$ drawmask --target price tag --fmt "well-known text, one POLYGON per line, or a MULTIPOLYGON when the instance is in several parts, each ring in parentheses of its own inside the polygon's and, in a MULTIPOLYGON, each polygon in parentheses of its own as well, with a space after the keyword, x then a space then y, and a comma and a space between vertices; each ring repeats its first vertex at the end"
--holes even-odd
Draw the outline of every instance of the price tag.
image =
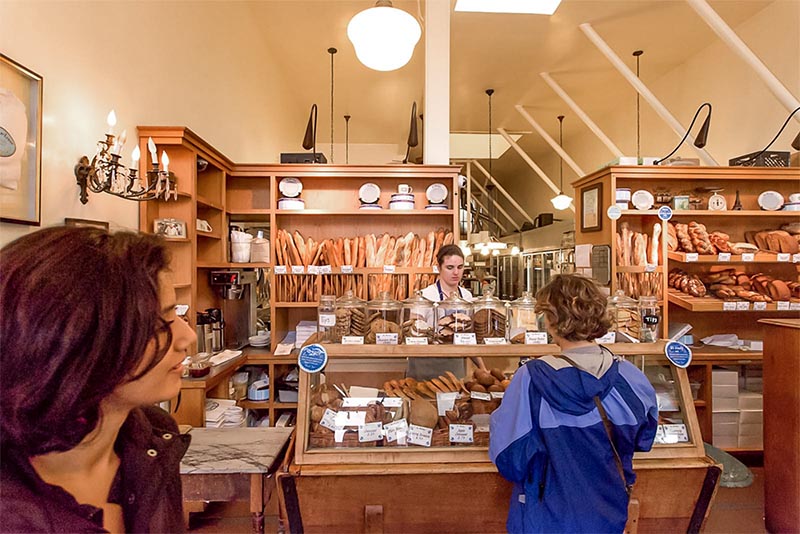
POLYGON ((318 273, 321 274, 331 274, 332 270, 330 265, 324 265, 318 267, 318 273))
POLYGON ((782 311, 788 311, 790 308, 790 302, 788 301, 779 301, 775 304, 777 305, 777 310, 782 311))
POLYGON ((489 393, 477 392, 470 392, 470 398, 473 399, 488 401, 491 401, 491 396, 489 393))
POLYGON ((484 341, 484 344, 489 345, 502 345, 506 343, 506 342, 505 338, 495 337, 485 337, 483 341, 484 341))
POLYGON ((525 332, 525 344, 547 344, 547 332, 525 332))
POLYGON ((757 311, 761 311, 766 310, 766 302, 754 302, 753 305, 753 309, 757 311))
POLYGON ((394 273, 395 273, 395 266, 393 265, 384 265, 383 268, 383 273, 389 274, 394 273))
POLYGON ((338 428, 335 423, 337 412, 326 408, 326 409, 320 422, 320 425, 324 427, 334 431, 338 428))
POLYGON ((329 313, 320 313, 318 316, 318 322, 319 326, 324 327, 331 327, 336 325, 336 315, 332 313, 328 314, 329 313))
POLYGON ((645 266, 645 272, 651 273, 656 271, 658 265, 654 264, 647 263, 645 266))
POLYGON ((616 340, 616 333, 615 331, 611 331, 600 337, 595 339, 596 344, 597 343, 614 343, 616 340))
POLYGON ((791 302, 790 305, 789 309, 792 311, 800 311, 800 302, 791 302))
POLYGON ((346 431, 344 428, 337 428, 334 430, 335 436, 335 442, 340 444, 343 440, 344 435, 346 431))
POLYGON ((504 391, 498 392, 494 391, 489 393, 492 399, 502 399, 504 396, 504 391))
POLYGON ((718 261, 721 262, 730 262, 731 260, 731 253, 726 253, 722 252, 718 254, 718 261))
POLYGON ((398 345, 398 333, 376 333, 376 345, 398 345))
POLYGON ((384 426, 384 432, 388 442, 392 442, 396 441, 401 445, 405 445, 406 439, 408 432, 408 425, 407 420, 404 418, 399 420, 389 423, 384 426))
POLYGON ((364 345, 364 336, 342 336, 342 344, 347 345, 364 345))
POLYGON ((430 447, 433 429, 411 424, 408 427, 408 442, 413 444, 430 447))
POLYGON ((307 272, 309 273, 307 274, 315 274, 313 275, 319 274, 319 268, 320 267, 316 266, 311 265, 313 266, 308 266, 307 272))
POLYGON ((755 254, 753 253, 743 253, 742 256, 742 262, 753 262, 754 260, 755 254))
POLYGON ((428 345, 428 338, 426 337, 406 337, 405 340, 405 344, 408 345, 428 345))
POLYGON ((275 274, 285 274, 287 273, 287 269, 286 266, 275 266, 274 269, 275 274))
MULTIPOLYGON (((342 407, 366 407, 372 403, 382 403, 385 407, 389 407, 393 408, 402 406, 403 399, 399 397, 386 397, 368 396, 350 397, 346 397, 342 399, 342 407)), ((365 414, 365 412, 338 412, 342 414, 365 414)), ((364 388, 364 389, 376 391, 372 388, 364 388)), ((364 424, 363 421, 357 424, 364 424)))
POLYGON ((685 424, 666 424, 662 425, 658 425, 656 439, 655 441, 660 444, 672 444, 682 442, 689 442, 688 435, 685 424))
POLYGON ((438 416, 444 416, 446 411, 453 409, 455 400, 458 398, 459 392, 438 392, 436 393, 438 416))
POLYGON ((686 262, 697 262, 698 260, 698 253, 686 253, 686 257, 685 258, 686 262))
POLYGON ((477 345, 476 337, 474 333, 454 333, 454 345, 477 345))
POLYGON ((341 273, 346 274, 352 274, 353 272, 353 266, 351 265, 342 265, 341 268, 341 273))
POLYGON ((750 307, 750 303, 746 301, 742 301, 744 302, 736 302, 736 310, 739 311, 749 311, 750 307))
POLYGON ((374 422, 359 426, 358 431, 359 442, 363 443, 366 442, 379 441, 383 439, 383 427, 382 422, 374 422))
POLYGON ((609 219, 613 220, 617 220, 621 217, 622 211, 619 206, 615 205, 608 206, 610 207, 607 210, 607 215, 609 219))
POLYGON ((300 265, 295 265, 291 266, 291 273, 294 274, 303 274, 305 270, 304 266, 300 265))
POLYGON ((790 254, 788 253, 781 253, 777 254, 777 261, 780 262, 789 262, 790 260, 790 254))
POLYGON ((736 302, 729 301, 725 301, 724 303, 723 301, 723 310, 726 311, 736 311, 737 306, 736 302))
POLYGON ((457 424, 449 424, 449 441, 452 443, 474 443, 473 432, 473 425, 457 424))
POLYGON ((438 266, 434 265, 432 268, 433 273, 438 274, 439 272, 438 266))
POLYGON ((792 262, 795 263, 800 263, 800 253, 796 253, 792 255, 792 262))

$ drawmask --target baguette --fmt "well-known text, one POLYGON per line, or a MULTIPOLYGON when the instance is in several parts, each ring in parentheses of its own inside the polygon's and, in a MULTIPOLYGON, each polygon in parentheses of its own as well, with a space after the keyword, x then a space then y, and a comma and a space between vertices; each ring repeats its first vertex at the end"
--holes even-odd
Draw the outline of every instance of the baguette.
POLYGON ((300 261, 300 265, 305 265, 306 251, 306 245, 302 235, 296 229, 294 232, 294 241, 297 248, 298 254, 300 261))
POLYGON ((654 265, 659 265, 659 254, 660 250, 659 243, 659 238, 661 234, 662 230, 660 223, 654 223, 650 251, 650 263, 654 265))
POLYGON ((436 258, 433 254, 435 246, 436 239, 436 235, 434 231, 430 231, 427 237, 426 252, 424 266, 432 266, 436 258))
POLYGON ((445 235, 443 243, 444 246, 449 245, 454 243, 454 236, 453 232, 448 231, 445 235))
POLYGON ((351 240, 348 238, 344 238, 343 245, 344 243, 343 253, 344 251, 343 265, 352 265, 351 248, 351 240))

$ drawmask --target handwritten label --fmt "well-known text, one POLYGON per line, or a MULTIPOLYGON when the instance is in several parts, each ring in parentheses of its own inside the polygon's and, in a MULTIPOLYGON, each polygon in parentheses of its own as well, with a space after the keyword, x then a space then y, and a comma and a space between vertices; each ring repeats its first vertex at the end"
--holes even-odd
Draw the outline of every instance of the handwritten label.
POLYGON ((314 275, 319 274, 319 268, 320 267, 311 265, 312 266, 308 266, 307 270, 308 274, 312 274, 314 275))
POLYGON ((736 311, 736 302, 729 301, 725 301, 724 303, 723 301, 723 310, 726 311, 736 311))
POLYGON ((780 253, 778 254, 777 255, 777 262, 789 262, 790 260, 790 254, 788 253, 780 253))
POLYGON ((347 345, 364 345, 364 336, 342 336, 342 344, 347 345))
POLYGON ((504 397, 504 393, 503 391, 499 392, 494 391, 489 393, 492 399, 501 399, 504 397))
POLYGON ((790 305, 789 309, 792 311, 800 311, 800 302, 791 302, 790 305))
POLYGON ((743 253, 742 256, 742 262, 753 262, 755 258, 755 254, 753 253, 743 253))
POLYGON ((320 422, 320 425, 333 431, 337 430, 335 423, 337 412, 326 408, 326 409, 320 422))
POLYGON ((489 345, 502 345, 506 343, 506 342, 505 338, 497 337, 485 337, 483 341, 484 341, 484 344, 489 345))
POLYGON ((384 265, 383 268, 383 273, 392 274, 390 273, 395 273, 395 266, 393 265, 384 265))
POLYGON ((753 309, 757 311, 761 311, 766 310, 766 307, 767 303, 765 302, 754 302, 753 305, 753 309))
POLYGON ((686 262, 697 262, 698 260, 698 253, 686 253, 686 257, 685 258, 686 262))
POLYGON ((398 333, 376 333, 376 345, 398 345, 398 333))
POLYGON ((730 262, 731 260, 731 254, 732 253, 722 252, 718 254, 718 261, 721 262, 730 262))
POLYGON ((303 274, 305 270, 304 266, 300 265, 295 265, 291 266, 291 273, 294 274, 303 274))
POLYGON ((379 441, 383 439, 383 427, 382 422, 373 422, 358 427, 358 434, 359 442, 363 443, 366 442, 379 441))
POLYGON ((404 418, 384 425, 384 432, 388 442, 392 442, 396 441, 401 445, 405 445, 408 432, 408 425, 407 420, 404 418))
POLYGON ((476 337, 474 333, 454 333, 454 345, 477 345, 476 337))
POLYGON ((414 444, 427 447, 431 447, 431 442, 433 429, 411 424, 408 427, 408 442, 414 444))
POLYGON ((446 411, 453 409, 455 401, 458 397, 459 393, 457 392, 437 392, 436 395, 438 415, 440 416, 444 416, 446 411))
POLYGON ((275 266, 274 269, 275 274, 287 274, 287 270, 286 266, 275 266))
POLYGON ((800 253, 796 253, 792 255, 792 262, 795 263, 800 263, 800 253))
POLYGON ((438 274, 439 272, 438 266, 434 265, 432 268, 433 273, 438 274))
MULTIPOLYGON (((342 399, 342 407, 366 407, 371 403, 380 403, 389 408, 394 408, 402 406, 403 399, 399 397, 381 397, 364 396, 360 397, 346 397, 342 399)), ((338 412, 341 413, 349 413, 347 412, 338 412)), ((359 413, 357 412, 348 412, 351 413, 359 413)))
POLYGON ((547 344, 547 332, 525 332, 525 344, 547 344))
POLYGON ((452 443, 474 443, 473 432, 473 425, 457 424, 449 424, 449 441, 452 443))
POLYGON ((776 302, 777 310, 782 311, 788 311, 790 308, 790 302, 788 301, 780 301, 776 302))
POLYGON ((330 265, 324 265, 318 267, 318 273, 321 274, 331 274, 332 270, 330 265))
POLYGON ((656 271, 657 267, 657 265, 655 264, 647 263, 645 266, 645 272, 651 273, 656 271))
POLYGON ((426 337, 406 337, 405 340, 405 344, 408 345, 428 345, 428 338, 426 337))
POLYGON ((345 434, 346 430, 343 428, 337 428, 334 430, 335 438, 335 442, 337 443, 341 443, 345 434))
POLYGON ((608 332, 599 338, 595 338, 595 342, 600 344, 605 343, 614 343, 616 340, 616 332, 614 331, 610 331, 612 332, 608 332))
POLYGON ((330 327, 335 326, 336 322, 336 318, 335 314, 321 313, 318 316, 318 322, 319 326, 324 327, 330 327))
POLYGON ((470 398, 473 399, 488 401, 491 401, 491 396, 489 393, 477 392, 473 392, 470 392, 470 398))
POLYGON ((352 274, 353 272, 353 266, 351 265, 342 265, 341 268, 341 273, 346 274, 352 274))
POLYGON ((666 424, 662 425, 658 425, 655 440, 656 443, 663 444, 672 444, 680 442, 688 442, 689 440, 685 424, 666 424))
POLYGON ((746 301, 742 302, 736 302, 736 310, 739 311, 748 311, 750 308, 750 303, 746 301))

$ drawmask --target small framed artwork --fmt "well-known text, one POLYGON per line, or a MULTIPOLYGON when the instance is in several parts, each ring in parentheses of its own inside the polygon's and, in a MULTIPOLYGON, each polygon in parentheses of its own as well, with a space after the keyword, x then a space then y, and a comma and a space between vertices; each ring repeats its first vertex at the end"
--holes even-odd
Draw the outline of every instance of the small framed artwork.
POLYGON ((109 222, 80 219, 72 218, 65 218, 65 226, 72 227, 92 227, 107 230, 109 229, 109 222))
POLYGON ((598 183, 581 189, 582 208, 581 211, 581 231, 587 232, 602 231, 602 218, 600 210, 602 199, 602 183, 598 183))
POLYGON ((154 233, 167 238, 187 238, 187 230, 186 223, 181 220, 172 218, 154 219, 154 233))
POLYGON ((41 222, 41 189, 42 87, 42 77, 6 56, 0 53, 0 221, 26 225, 39 226, 41 222))

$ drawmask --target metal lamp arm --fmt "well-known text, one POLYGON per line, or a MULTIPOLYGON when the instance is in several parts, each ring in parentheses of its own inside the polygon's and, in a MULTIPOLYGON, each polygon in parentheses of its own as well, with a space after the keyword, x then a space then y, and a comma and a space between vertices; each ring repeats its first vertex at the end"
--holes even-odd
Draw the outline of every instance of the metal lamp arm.
MULTIPOLYGON (((757 158, 766 152, 778 138, 783 132, 787 125, 796 112, 800 111, 800 107, 798 107, 792 111, 786 119, 782 126, 777 133, 773 139, 767 144, 765 148, 751 157, 751 161, 749 166, 754 166, 757 160, 757 158)), ((794 147, 799 150, 800 148, 794 147)))
POLYGON ((709 117, 712 108, 710 103, 706 102, 701 105, 697 110, 692 120, 683 137, 678 144, 668 155, 655 161, 653 165, 658 165, 662 162, 666 160, 674 154, 683 144, 687 138, 693 127, 700 113, 704 107, 708 106, 709 110, 709 117))

